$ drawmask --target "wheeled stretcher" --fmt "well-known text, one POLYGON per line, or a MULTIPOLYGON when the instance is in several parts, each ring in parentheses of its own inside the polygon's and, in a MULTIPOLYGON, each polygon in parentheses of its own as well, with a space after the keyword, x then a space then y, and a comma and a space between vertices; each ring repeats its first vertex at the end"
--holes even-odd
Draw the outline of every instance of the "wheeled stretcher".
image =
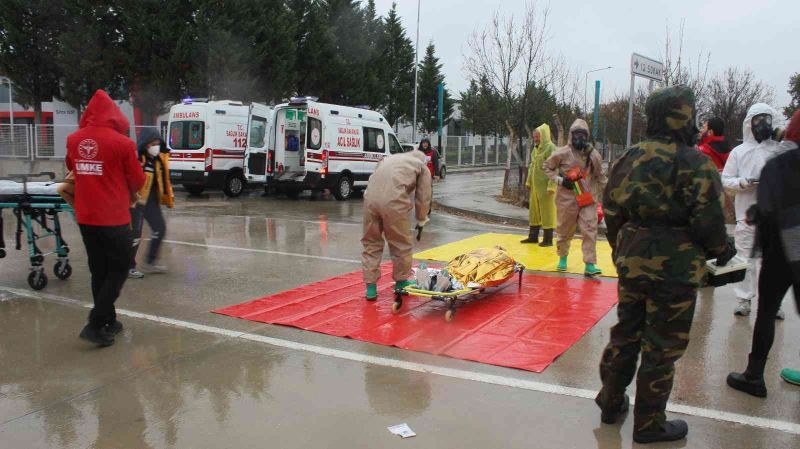
POLYGON ((16 219, 15 246, 18 251, 22 248, 22 233, 26 235, 31 267, 27 283, 35 290, 41 290, 47 285, 48 279, 44 269, 45 257, 54 254, 58 257, 54 267, 54 274, 60 279, 65 280, 71 276, 72 270, 68 257, 69 247, 63 238, 59 214, 65 211, 74 214, 74 210, 58 193, 58 184, 52 181, 56 177, 53 172, 35 174, 13 175, 0 179, 0 258, 4 258, 6 254, 3 232, 4 209, 10 209, 16 219), (52 236, 55 241, 55 250, 45 253, 39 248, 38 241, 52 236), (49 178, 49 181, 30 181, 31 178, 44 178, 49 178))
POLYGON ((515 261, 505 249, 499 247, 479 249, 457 257, 450 262, 445 270, 430 270, 423 266, 415 270, 428 270, 438 277, 447 277, 445 284, 450 286, 441 291, 436 289, 419 287, 419 283, 395 290, 395 299, 392 309, 394 313, 399 313, 402 307, 404 296, 414 296, 444 302, 447 308, 444 319, 449 322, 453 320, 457 306, 461 302, 476 298, 485 293, 489 294, 508 286, 507 282, 517 275, 518 279, 518 288, 522 289, 522 283, 525 267, 515 261))

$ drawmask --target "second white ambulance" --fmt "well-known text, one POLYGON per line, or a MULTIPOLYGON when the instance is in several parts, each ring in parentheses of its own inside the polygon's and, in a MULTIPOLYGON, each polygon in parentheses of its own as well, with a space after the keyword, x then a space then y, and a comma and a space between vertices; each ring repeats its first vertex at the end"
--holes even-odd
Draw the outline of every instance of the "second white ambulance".
POLYGON ((245 172, 249 181, 266 183, 270 187, 284 192, 294 199, 304 190, 318 191, 329 188, 338 200, 347 200, 355 191, 366 189, 369 178, 380 161, 388 155, 404 151, 390 125, 380 113, 366 109, 321 103, 310 97, 296 97, 287 103, 276 106, 274 110, 274 124, 270 137, 270 142, 266 150, 247 148, 245 172))

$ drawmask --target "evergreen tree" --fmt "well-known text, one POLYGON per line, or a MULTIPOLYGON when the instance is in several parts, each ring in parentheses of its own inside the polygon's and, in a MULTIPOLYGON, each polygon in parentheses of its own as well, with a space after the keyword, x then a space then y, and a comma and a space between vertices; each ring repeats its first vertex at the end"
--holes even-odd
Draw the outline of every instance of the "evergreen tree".
POLYGON ((105 89, 112 98, 127 99, 127 82, 123 69, 129 62, 124 51, 124 26, 121 11, 112 0, 95 1, 91 3, 79 0, 65 0, 67 16, 63 19, 67 22, 64 32, 60 36, 61 49, 57 56, 62 74, 62 86, 61 97, 68 103, 80 110, 84 108, 97 89, 105 89))
MULTIPOLYGON (((425 57, 420 64, 418 78, 418 119, 423 133, 431 133, 438 130, 437 110, 438 106, 438 86, 440 83, 444 85, 444 76, 441 71, 443 65, 439 63, 439 59, 435 55, 435 47, 432 42, 427 46, 425 57)), ((445 87, 443 95, 444 99, 443 104, 443 120, 446 122, 452 113, 453 107, 453 102, 449 95, 448 91, 445 87)))
POLYGON ((414 64, 414 50, 412 42, 407 36, 396 10, 396 3, 393 3, 392 8, 384 21, 383 34, 381 45, 382 56, 378 65, 382 70, 381 82, 386 86, 386 92, 383 102, 383 110, 386 118, 391 125, 397 125, 397 121, 403 116, 410 121, 413 114, 414 64))
POLYGON ((796 110, 800 109, 800 73, 795 73, 790 79, 789 88, 788 92, 791 96, 791 100, 790 105, 784 108, 784 114, 788 120, 790 119, 796 110))
POLYGON ((466 91, 460 93, 461 97, 461 112, 465 128, 467 132, 474 132, 474 128, 478 120, 479 90, 477 82, 473 79, 466 91))
POLYGON ((0 17, 0 72, 12 80, 14 88, 14 101, 34 108, 36 123, 41 123, 41 103, 49 101, 59 94, 58 81, 61 76, 61 69, 57 62, 60 50, 59 37, 64 25, 64 5, 62 0, 4 0, 0 17))

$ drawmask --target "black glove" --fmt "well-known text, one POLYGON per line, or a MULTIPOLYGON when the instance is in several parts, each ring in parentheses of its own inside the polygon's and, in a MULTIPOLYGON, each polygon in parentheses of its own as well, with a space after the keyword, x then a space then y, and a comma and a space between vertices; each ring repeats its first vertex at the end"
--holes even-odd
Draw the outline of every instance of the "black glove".
POLYGON ((734 242, 734 239, 728 236, 727 241, 726 248, 723 253, 718 256, 716 260, 716 265, 720 267, 727 265, 730 261, 737 253, 734 242))

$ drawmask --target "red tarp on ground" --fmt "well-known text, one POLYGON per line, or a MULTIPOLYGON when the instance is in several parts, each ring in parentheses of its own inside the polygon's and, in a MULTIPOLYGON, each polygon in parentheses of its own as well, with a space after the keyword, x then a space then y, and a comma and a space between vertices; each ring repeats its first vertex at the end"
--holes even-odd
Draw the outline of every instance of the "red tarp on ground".
POLYGON ((389 264, 383 266, 383 282, 379 284, 379 298, 375 303, 364 300, 364 287, 361 271, 351 273, 238 305, 219 309, 212 312, 253 321, 290 326, 331 335, 440 355, 537 372, 541 372, 592 328, 617 303, 616 282, 525 274, 521 292, 515 278, 496 291, 489 290, 484 296, 460 303, 453 322, 444 321, 445 306, 442 302, 406 296, 400 315, 392 315, 393 293, 389 264))

